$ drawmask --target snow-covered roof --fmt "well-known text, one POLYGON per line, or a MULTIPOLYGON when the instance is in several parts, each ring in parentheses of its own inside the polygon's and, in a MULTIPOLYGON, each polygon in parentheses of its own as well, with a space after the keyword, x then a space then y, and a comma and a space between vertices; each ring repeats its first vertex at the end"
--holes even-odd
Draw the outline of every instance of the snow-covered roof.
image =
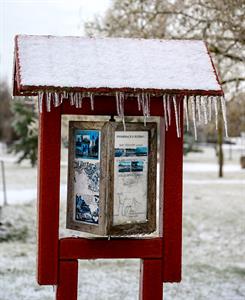
POLYGON ((15 68, 15 83, 19 92, 25 92, 33 90, 66 88, 71 89, 85 89, 93 91, 100 90, 116 90, 133 91, 137 90, 172 91, 187 91, 198 92, 221 93, 221 88, 205 43, 201 41, 181 40, 155 40, 120 38, 95 38, 73 37, 39 36, 20 35, 16 37, 15 68))

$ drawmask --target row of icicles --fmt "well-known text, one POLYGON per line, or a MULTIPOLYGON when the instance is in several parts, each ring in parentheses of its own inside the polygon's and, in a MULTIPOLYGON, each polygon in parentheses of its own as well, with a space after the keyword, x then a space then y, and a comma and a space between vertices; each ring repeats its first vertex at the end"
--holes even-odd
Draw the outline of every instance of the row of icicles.
MULTIPOLYGON (((190 131, 190 118, 193 124, 195 140, 197 138, 197 122, 207 124, 212 120, 212 115, 214 115, 216 130, 218 126, 218 116, 219 106, 221 108, 224 124, 225 134, 228 138, 225 100, 223 96, 184 96, 184 114, 187 131, 190 131)), ((69 92, 65 91, 60 93, 56 92, 52 92, 38 91, 38 100, 39 112, 42 113, 43 99, 46 99, 46 110, 50 113, 52 102, 54 107, 57 107, 62 104, 64 100, 69 101, 71 105, 77 108, 82 108, 83 98, 89 98, 90 100, 91 110, 94 110, 94 92, 69 92)), ((171 111, 174 109, 175 122, 176 126, 177 137, 181 137, 180 112, 180 101, 177 101, 177 95, 164 94, 162 97, 165 125, 166 132, 171 125, 171 111)), ((151 98, 149 93, 142 92, 136 94, 138 105, 138 110, 141 111, 144 118, 144 124, 146 124, 148 116, 150 118, 150 110, 151 98)), ((125 130, 126 128, 124 113, 124 106, 129 94, 122 92, 116 92, 115 95, 116 100, 117 114, 121 119, 125 130)))

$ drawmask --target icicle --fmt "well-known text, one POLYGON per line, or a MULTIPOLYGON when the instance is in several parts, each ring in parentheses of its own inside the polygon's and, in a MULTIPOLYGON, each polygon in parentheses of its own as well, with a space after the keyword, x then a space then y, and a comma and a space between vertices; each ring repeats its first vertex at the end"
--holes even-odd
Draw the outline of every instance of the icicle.
POLYGON ((188 96, 185 96, 184 99, 184 105, 185 117, 187 129, 188 132, 189 130, 189 119, 188 104, 188 96))
POLYGON ((163 97, 162 101, 163 100, 164 117, 166 131, 168 131, 168 124, 167 109, 166 96, 164 93, 163 97))
POLYGON ((209 97, 208 98, 208 112, 209 110, 208 117, 208 121, 211 122, 212 118, 212 105, 213 97, 211 96, 209 97))
MULTIPOLYGON (((180 136, 181 138, 181 129, 182 131, 181 122, 181 113, 180 100, 176 103, 178 103, 178 123, 180 136)), ((177 96, 176 97, 177 99, 177 96)))
POLYGON ((197 111, 198 117, 198 121, 201 122, 202 121, 201 114, 201 105, 200 107, 201 97, 200 96, 196 96, 195 98, 197 111))
POLYGON ((140 112, 141 108, 141 101, 140 94, 137 95, 138 111, 139 110, 140 112))
POLYGON ((116 92, 116 103, 117 115, 120 116, 119 100, 119 92, 116 92))
POLYGON ((69 95, 67 91, 63 91, 63 99, 68 99, 69 97, 69 95))
POLYGON ((214 103, 215 117, 215 121, 216 131, 218 128, 218 110, 217 101, 217 97, 214 97, 214 103))
POLYGON ((142 92, 141 99, 142 102, 141 103, 144 119, 144 126, 146 126, 147 117, 149 116, 149 102, 148 95, 146 93, 142 92))
POLYGON ((174 106, 175 118, 176 127, 177 135, 178 139, 180 136, 180 132, 179 123, 178 110, 176 100, 176 95, 173 95, 172 99, 173 101, 174 106))
POLYGON ((225 136, 228 137, 227 123, 226 114, 226 106, 225 99, 222 95, 220 98, 221 103, 221 107, 223 119, 224 122, 225 136))
POLYGON ((204 117, 204 124, 206 125, 208 123, 207 112, 207 101, 206 96, 202 96, 204 97, 201 97, 201 103, 203 111, 204 117))
POLYGON ((125 94, 122 92, 116 92, 116 99, 117 113, 119 117, 121 117, 123 125, 124 131, 126 130, 126 127, 124 113, 124 106, 125 94))
POLYGON ((141 96, 142 101, 142 105, 141 105, 142 107, 144 119, 144 125, 146 125, 147 119, 150 115, 150 95, 146 93, 142 93, 142 98, 141 96))
POLYGON ((57 107, 60 105, 60 101, 59 94, 56 92, 54 92, 54 96, 53 100, 54 102, 54 106, 57 107))
POLYGON ((42 91, 38 91, 38 104, 39 112, 42 113, 42 107, 44 92, 42 91))
POLYGON ((72 96, 71 94, 71 101, 70 99, 71 103, 69 104, 74 105, 74 103, 76 108, 81 108, 81 94, 79 92, 75 92, 75 94, 74 92, 72 96))
POLYGON ((150 117, 151 101, 151 99, 150 94, 146 94, 147 100, 147 117, 150 117))
POLYGON ((47 112, 50 112, 51 110, 51 105, 52 93, 50 92, 46 92, 46 106, 47 112))
POLYGON ((60 102, 62 105, 64 98, 65 100, 64 93, 65 92, 61 92, 60 95, 60 102))
POLYGON ((89 92, 89 95, 91 107, 92 112, 94 109, 94 96, 92 92, 89 92))
POLYGON ((124 95, 125 97, 124 93, 121 93, 120 98, 120 103, 119 101, 120 107, 120 112, 122 119, 124 130, 125 132, 126 130, 126 128, 124 114, 124 95))
POLYGON ((122 119, 124 131, 126 131, 125 119, 124 114, 124 105, 125 95, 122 91, 119 95, 119 102, 120 114, 122 119))
POLYGON ((77 108, 77 104, 75 100, 75 98, 73 92, 71 92, 69 93, 70 99, 70 104, 71 106, 76 105, 76 109, 77 108))
POLYGON ((71 95, 71 100, 74 104, 75 102, 75 107, 78 108, 79 108, 79 103, 80 105, 79 100, 79 98, 77 93, 75 93, 71 95))
POLYGON ((168 119, 168 124, 170 127, 171 123, 171 106, 170 99, 170 95, 167 95, 167 105, 168 119))
POLYGON ((79 108, 82 108, 82 104, 83 96, 81 93, 77 93, 78 100, 78 104, 79 108))
POLYGON ((196 111, 194 97, 191 98, 192 115, 194 130, 195 141, 196 139, 197 141, 197 133, 196 118, 196 111))

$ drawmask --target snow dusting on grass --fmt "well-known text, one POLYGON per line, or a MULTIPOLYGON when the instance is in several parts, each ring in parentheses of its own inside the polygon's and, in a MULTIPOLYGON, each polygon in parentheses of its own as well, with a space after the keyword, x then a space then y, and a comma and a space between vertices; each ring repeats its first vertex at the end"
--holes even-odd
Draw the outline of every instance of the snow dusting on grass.
MULTIPOLYGON (((164 300, 176 300, 241 300, 245 299, 245 256, 244 252, 245 238, 245 170, 241 170, 239 164, 240 151, 233 151, 232 160, 228 161, 228 151, 225 152, 226 163, 224 179, 218 179, 215 170, 217 170, 216 160, 213 149, 205 147, 203 153, 191 153, 185 158, 184 187, 183 232, 183 275, 181 284, 164 284, 164 300)), ((0 300, 48 300, 55 299, 55 294, 52 286, 37 286, 36 279, 36 200, 35 194, 36 184, 36 169, 31 169, 27 163, 17 166, 11 156, 1 153, 1 159, 5 160, 9 206, 3 208, 1 221, 9 231, 5 239, 0 240, 0 300)), ((139 260, 89 260, 79 262, 79 299, 101 300, 112 299, 133 300, 138 299, 139 283, 139 260)), ((71 233, 65 229, 65 211, 66 207, 65 198, 66 164, 62 164, 61 173, 62 191, 60 232, 63 237, 71 233)))

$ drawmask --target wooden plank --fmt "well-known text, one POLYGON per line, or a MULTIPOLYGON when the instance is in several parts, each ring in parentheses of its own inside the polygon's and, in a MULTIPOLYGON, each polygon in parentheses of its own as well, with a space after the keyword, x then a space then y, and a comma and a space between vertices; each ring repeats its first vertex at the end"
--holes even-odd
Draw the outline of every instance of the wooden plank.
POLYGON ((182 175, 183 153, 183 102, 181 98, 177 98, 178 102, 180 101, 180 118, 181 138, 177 138, 174 109, 172 109, 171 121, 171 125, 166 132, 165 139, 165 156, 164 167, 165 169, 163 187, 164 192, 163 215, 163 226, 162 230, 163 234, 163 264, 164 268, 163 277, 163 282, 177 282, 181 281, 182 241, 182 175))
MULTIPOLYGON (((83 99, 83 104, 81 110, 75 107, 70 105, 69 101, 64 101, 61 107, 62 114, 75 115, 106 115, 110 116, 112 115, 117 116, 117 113, 115 96, 106 96, 100 95, 102 96, 94 96, 94 110, 91 110, 90 102, 89 98, 83 99)), ((143 116, 143 112, 138 110, 138 103, 136 97, 129 97, 125 102, 125 116, 143 116)), ((151 116, 163 116, 162 97, 151 97, 151 103, 150 112, 151 116)))
POLYGON ((140 279, 140 295, 139 299, 142 300, 162 300, 163 298, 163 293, 162 272, 162 260, 160 259, 145 259, 141 261, 141 267, 140 272, 141 270, 140 279))
POLYGON ((99 259, 106 258, 110 259, 117 258, 160 258, 162 255, 162 238, 142 239, 111 239, 111 240, 100 238, 102 239, 72 238, 65 238, 60 240, 60 259, 99 259))
POLYGON ((107 224, 107 213, 106 206, 107 208, 106 200, 107 176, 108 176, 106 167, 107 163, 107 150, 106 146, 107 142, 107 131, 104 130, 105 122, 92 122, 70 121, 69 124, 69 144, 68 167, 68 182, 67 205, 67 220, 66 227, 75 230, 92 233, 97 235, 101 235, 103 236, 107 234, 106 230, 107 224), (100 132, 99 145, 99 154, 98 160, 94 160, 99 164, 100 168, 99 193, 99 217, 98 224, 92 224, 88 222, 82 222, 75 219, 76 210, 74 204, 76 200, 75 190, 75 185, 74 181, 75 175, 74 162, 80 161, 75 158, 75 131, 79 129, 80 130, 97 130, 100 132))
POLYGON ((39 284, 46 285, 53 285, 57 284, 58 278, 58 247, 59 243, 58 239, 59 227, 59 201, 60 179, 60 151, 61 129, 61 118, 60 109, 58 108, 53 109, 52 113, 46 112, 46 110, 43 106, 43 112, 39 116, 39 144, 38 167, 38 266, 37 279, 39 284))
POLYGON ((75 260, 71 260, 69 261, 60 261, 59 266, 59 278, 58 285, 56 291, 56 300, 77 300, 78 275, 78 262, 75 260))

